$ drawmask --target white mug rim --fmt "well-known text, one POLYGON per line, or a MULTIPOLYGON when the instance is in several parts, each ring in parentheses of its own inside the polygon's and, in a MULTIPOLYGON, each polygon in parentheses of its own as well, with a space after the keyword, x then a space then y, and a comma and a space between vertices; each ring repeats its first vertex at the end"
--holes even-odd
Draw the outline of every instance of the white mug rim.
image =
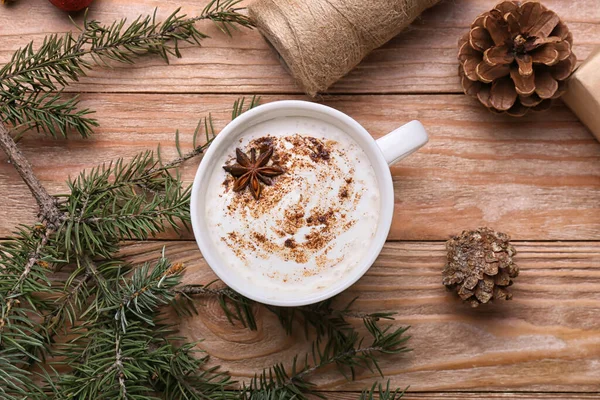
POLYGON ((376 141, 363 126, 345 113, 325 105, 299 100, 282 100, 261 105, 245 112, 233 120, 216 136, 203 157, 193 181, 190 203, 191 222, 196 242, 207 264, 222 281, 238 293, 255 301, 268 305, 289 307, 313 304, 330 298, 340 293, 358 281, 371 267, 383 248, 391 227, 394 207, 394 193, 391 172, 382 152, 376 141), (381 201, 379 217, 375 236, 369 245, 369 249, 360 264, 356 265, 348 274, 329 290, 316 291, 312 293, 303 293, 296 299, 277 299, 263 294, 259 288, 248 285, 240 285, 227 278, 219 256, 214 253, 213 239, 200 227, 198 218, 204 218, 205 210, 192 206, 199 203, 201 182, 209 178, 215 167, 209 160, 219 155, 220 146, 231 136, 239 132, 240 127, 245 131, 247 123, 261 115, 283 109, 290 109, 290 116, 294 116, 293 111, 303 110, 333 118, 351 129, 355 134, 363 139, 359 144, 368 155, 376 175, 379 187, 381 201))

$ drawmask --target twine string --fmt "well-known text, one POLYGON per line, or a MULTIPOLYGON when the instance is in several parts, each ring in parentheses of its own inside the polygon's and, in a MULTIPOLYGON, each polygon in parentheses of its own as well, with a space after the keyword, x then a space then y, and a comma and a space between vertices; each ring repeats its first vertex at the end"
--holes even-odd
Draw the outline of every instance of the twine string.
POLYGON ((302 89, 311 96, 326 90, 334 83, 353 69, 365 56, 391 39, 403 30, 420 14, 426 9, 436 4, 439 0, 256 0, 248 7, 250 15, 263 35, 279 54, 280 58, 302 89))

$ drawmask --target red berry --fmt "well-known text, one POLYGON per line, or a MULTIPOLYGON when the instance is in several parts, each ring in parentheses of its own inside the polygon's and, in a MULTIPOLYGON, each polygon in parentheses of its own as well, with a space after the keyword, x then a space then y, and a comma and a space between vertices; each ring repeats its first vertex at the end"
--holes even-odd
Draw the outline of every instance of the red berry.
POLYGON ((79 11, 89 6, 94 0, 48 0, 55 6, 64 11, 79 11))

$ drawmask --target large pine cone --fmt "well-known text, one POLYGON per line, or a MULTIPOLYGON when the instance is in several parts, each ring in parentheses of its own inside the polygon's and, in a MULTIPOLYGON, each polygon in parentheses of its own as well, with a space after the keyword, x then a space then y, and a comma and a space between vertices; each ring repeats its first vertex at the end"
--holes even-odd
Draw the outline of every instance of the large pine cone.
POLYGON ((572 51, 573 37, 567 26, 561 21, 557 14, 537 2, 503 1, 490 11, 482 14, 472 23, 470 31, 459 40, 459 73, 465 93, 476 98, 492 111, 503 112, 516 116, 522 116, 530 109, 543 110, 550 107, 552 99, 559 97, 565 90, 565 81, 572 73, 576 64, 576 58, 572 51))
POLYGON ((513 278, 518 276, 519 270, 512 257, 517 253, 511 243, 508 235, 494 231, 488 228, 480 228, 474 231, 465 231, 459 236, 454 237, 446 243, 447 251, 447 262, 443 272, 443 284, 449 289, 457 292, 462 299, 475 307, 482 303, 487 303, 493 299, 502 299, 511 300, 512 294, 505 289, 513 283, 513 278))

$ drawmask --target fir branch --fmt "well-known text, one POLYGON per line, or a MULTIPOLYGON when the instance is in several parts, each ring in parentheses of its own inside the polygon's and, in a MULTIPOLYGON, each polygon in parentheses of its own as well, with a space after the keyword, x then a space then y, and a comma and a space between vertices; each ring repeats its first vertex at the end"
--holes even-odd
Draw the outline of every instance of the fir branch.
POLYGON ((87 398, 102 399, 153 398, 156 391, 167 394, 169 399, 181 399, 185 398, 218 400, 234 398, 235 391, 225 389, 232 383, 228 375, 221 373, 214 367, 203 368, 209 357, 194 358, 194 342, 176 348, 172 343, 178 338, 172 337, 172 329, 156 320, 160 307, 170 301, 176 293, 172 289, 179 284, 183 268, 181 264, 170 264, 163 256, 153 267, 148 264, 133 269, 133 276, 123 279, 121 272, 108 282, 107 289, 92 313, 85 312, 86 321, 75 330, 75 339, 63 346, 59 346, 58 355, 65 357, 65 361, 74 371, 61 377, 57 383, 57 398, 87 398))
POLYGON ((107 282, 106 278, 102 275, 97 266, 95 261, 87 254, 84 254, 81 259, 78 259, 77 262, 80 270, 83 267, 87 272, 95 281, 102 290, 106 293, 108 293, 107 282))
POLYGON ((48 224, 51 229, 55 227, 61 221, 61 214, 57 207, 55 198, 50 195, 33 172, 32 166, 17 146, 4 125, 0 122, 0 147, 7 155, 9 159, 25 183, 36 200, 39 208, 40 216, 41 220, 48 224))
POLYGON ((88 269, 73 287, 68 286, 70 282, 68 282, 66 287, 62 296, 55 301, 55 305, 51 312, 44 316, 44 327, 46 331, 54 333, 60 327, 66 328, 65 323, 67 318, 71 326, 74 326, 76 321, 79 317, 79 313, 83 309, 86 302, 92 294, 88 285, 89 282, 92 278, 92 274, 88 269))
MULTIPOLYGON (((20 351, 22 356, 37 359, 32 350, 40 350, 44 342, 45 330, 36 323, 29 323, 24 326, 13 325, 11 320, 21 318, 28 313, 38 314, 36 307, 29 308, 21 306, 21 299, 32 293, 32 289, 46 291, 41 285, 50 285, 45 271, 40 271, 39 267, 43 268, 48 266, 47 262, 41 260, 52 231, 44 226, 41 233, 36 231, 36 235, 31 237, 34 241, 26 242, 15 242, 17 246, 22 245, 27 246, 20 251, 31 249, 20 273, 16 271, 14 275, 9 275, 11 268, 5 268, 5 279, 9 282, 9 287, 0 294, 1 311, 0 316, 0 349, 1 351, 5 342, 12 342, 20 351), (25 283, 30 287, 24 290, 25 283), (39 268, 33 268, 37 264, 39 268)), ((17 255, 13 252, 7 251, 7 247, 0 247, 0 257, 8 254, 17 255)), ((0 264, 7 265, 9 261, 3 257, 0 264)))
POLYGON ((89 137, 93 132, 93 128, 98 126, 98 122, 88 116, 94 112, 89 109, 78 110, 79 100, 78 96, 63 99, 64 96, 60 93, 33 92, 25 96, 18 96, 4 104, 0 104, 0 115, 2 122, 11 124, 22 131, 33 129, 39 131, 44 130, 56 137, 72 130, 77 131, 82 137, 89 137))
POLYGON ((121 158, 113 163, 106 164, 81 174, 78 178, 69 182, 71 193, 60 207, 63 214, 63 222, 57 231, 58 239, 64 246, 68 258, 88 252, 92 257, 100 256, 109 258, 117 249, 119 241, 126 239, 143 239, 164 231, 167 225, 176 230, 180 228, 179 222, 186 224, 189 220, 189 207, 190 187, 183 188, 178 178, 171 175, 167 168, 157 168, 159 162, 152 151, 139 154, 126 164, 121 158))
POLYGON ((156 372, 151 378, 153 388, 162 395, 164 399, 184 400, 239 400, 239 390, 229 389, 235 382, 231 380, 228 374, 220 372, 218 367, 208 367, 209 356, 196 357, 202 352, 193 349, 197 343, 189 343, 177 348, 173 348, 173 354, 164 365, 158 364, 156 372))
POLYGON ((184 268, 182 263, 171 264, 164 256, 164 248, 163 255, 156 265, 152 266, 148 263, 134 269, 132 276, 126 279, 121 279, 120 284, 113 288, 114 296, 112 296, 114 303, 101 311, 115 311, 114 319, 119 322, 124 333, 127 329, 128 315, 132 315, 150 326, 154 326, 153 313, 161 306, 167 305, 173 301, 176 295, 173 288, 179 285, 184 268))
POLYGON ((180 57, 179 41, 198 43, 207 36, 196 29, 195 23, 202 20, 211 20, 226 31, 235 25, 251 28, 252 24, 248 17, 239 12, 244 9, 236 7, 240 0, 230 0, 224 1, 212 0, 200 15, 195 17, 188 17, 176 10, 161 23, 156 21, 156 16, 141 16, 128 25, 125 18, 110 25, 102 25, 97 21, 85 19, 82 27, 77 27, 80 32, 76 38, 72 32, 46 37, 42 45, 35 51, 33 42, 15 52, 11 60, 0 71, 0 81, 2 90, 6 92, 41 91, 55 91, 82 77, 94 65, 106 65, 108 61, 132 63, 134 58, 144 54, 159 54, 167 63, 170 56, 180 57))
POLYGON ((403 335, 408 328, 398 328, 394 329, 390 326, 381 329, 375 321, 366 321, 365 325, 372 339, 371 345, 363 345, 365 338, 360 336, 355 330, 346 335, 333 335, 324 344, 318 339, 313 343, 312 352, 304 357, 304 361, 300 362, 297 355, 293 360, 291 370, 289 374, 283 364, 276 364, 261 374, 254 377, 249 386, 244 388, 241 396, 246 400, 260 400, 277 398, 281 400, 292 399, 307 400, 309 395, 324 397, 321 393, 317 392, 315 384, 307 378, 331 365, 336 365, 340 371, 345 374, 349 372, 348 378, 354 379, 357 368, 365 368, 372 371, 376 370, 381 374, 378 363, 377 354, 398 354, 410 350, 404 346, 409 337, 403 335))
MULTIPOLYGON (((0 320, 0 351, 5 341, 11 336, 10 331, 18 327, 10 322, 13 314, 17 320, 28 313, 39 314, 39 308, 47 308, 46 301, 32 298, 32 294, 39 293, 47 293, 51 292, 49 276, 50 272, 49 263, 46 259, 53 260, 54 256, 49 248, 49 243, 51 232, 46 226, 39 225, 27 230, 22 228, 13 239, 0 243, 0 266, 3 278, 0 282, 0 303, 1 307, 0 320)), ((9 340, 29 356, 32 354, 24 350, 29 343, 27 335, 20 335, 18 331, 16 335, 9 340)), ((37 324, 33 322, 27 325, 32 334, 37 324)), ((41 335, 37 333, 31 337, 41 339, 41 335)), ((37 343, 32 339, 31 344, 37 343)))
POLYGON ((95 261, 85 255, 82 260, 78 260, 78 265, 66 281, 62 290, 62 295, 54 301, 52 310, 44 316, 44 326, 50 335, 56 335, 61 325, 66 332, 66 321, 68 320, 71 327, 75 327, 78 321, 85 320, 97 320, 106 304, 105 299, 113 297, 111 282, 129 273, 131 269, 130 265, 118 259, 95 261))
POLYGON ((101 25, 98 21, 88 20, 86 16, 77 36, 70 32, 60 35, 47 36, 41 46, 35 50, 33 42, 15 52, 11 60, 0 71, 0 120, 7 123, 46 131, 55 137, 61 135, 65 137, 71 128, 86 138, 98 122, 88 116, 93 112, 88 109, 77 111, 78 99, 62 100, 64 88, 82 77, 95 66, 110 66, 111 62, 132 64, 135 58, 145 54, 158 54, 167 64, 171 57, 181 58, 179 43, 185 42, 198 44, 208 36, 194 27, 198 21, 211 20, 224 32, 230 34, 232 29, 239 27, 253 28, 248 17, 240 12, 244 8, 236 7, 241 0, 212 0, 197 17, 188 17, 177 10, 161 22, 156 22, 156 15, 139 17, 130 24, 124 18, 109 25, 101 25), (54 94, 46 92, 59 92, 54 94))
MULTIPOLYGON (((39 236, 37 245, 35 246, 35 250, 31 253, 21 272, 13 286, 6 294, 7 302, 7 309, 11 309, 11 304, 14 304, 18 296, 22 295, 22 286, 32 272, 34 264, 39 263, 42 256, 42 252, 48 243, 50 236, 53 232, 46 227, 42 227, 43 232, 39 236)), ((5 320, 0 318, 0 333, 5 325, 5 320)))
POLYGON ((36 375, 29 371, 19 366, 22 364, 22 354, 14 350, 12 351, 2 351, 0 354, 0 398, 4 400, 45 399, 43 390, 36 385, 34 381, 36 375))
MULTIPOLYGON (((81 252, 75 257, 78 267, 62 291, 57 288, 51 289, 46 274, 52 272, 49 268, 50 262, 65 264, 73 247, 73 237, 66 238, 65 232, 70 218, 69 210, 84 210, 98 200, 93 196, 108 197, 116 195, 126 200, 132 196, 131 187, 152 186, 158 189, 162 186, 180 182, 167 172, 171 167, 149 173, 149 169, 155 169, 159 164, 155 161, 147 163, 141 162, 142 168, 122 166, 116 170, 119 184, 115 185, 108 174, 109 192, 101 190, 92 190, 84 196, 69 196, 66 201, 58 205, 61 224, 56 230, 47 224, 34 226, 29 233, 23 233, 22 239, 2 243, 0 265, 5 264, 5 273, 16 271, 5 281, 6 285, 0 284, 0 301, 2 305, 2 324, 10 328, 9 332, 3 327, 0 333, 0 353, 18 355, 21 366, 14 365, 24 377, 15 387, 25 386, 33 390, 36 386, 26 373, 28 359, 40 360, 36 355, 43 350, 67 318, 73 325, 79 318, 94 319, 100 315, 98 301, 93 301, 88 305, 89 297, 104 298, 109 292, 107 276, 114 280, 114 266, 108 267, 106 262, 101 262, 98 266, 84 247, 89 247, 89 242, 81 246, 81 252), (43 324, 26 322, 29 317, 37 315, 43 320, 43 324), (47 301, 37 300, 36 293, 51 293, 47 301), (62 250, 51 258, 47 253, 49 247, 62 250), (69 288, 78 275, 84 275, 74 288, 69 288), (25 285, 27 290, 19 289, 25 285), (49 311, 43 316, 43 311, 49 311), (12 283, 10 287, 5 286, 12 283)), ((85 214, 78 212, 74 216, 84 222, 81 226, 75 227, 74 231, 87 224, 98 226, 101 221, 84 221, 85 214)), ((187 201, 181 201, 176 208, 183 210, 188 208, 187 201)), ((110 242, 106 243, 106 238, 102 237, 103 244, 98 245, 103 248, 109 248, 110 242)), ((114 247, 116 252, 116 244, 120 239, 116 237, 114 247)), ((19 373, 11 376, 20 377, 19 373)))
POLYGON ((0 326, 0 372, 0 398, 15 399, 24 399, 23 393, 30 393, 28 398, 37 399, 42 394, 34 379, 36 375, 27 371, 30 363, 42 361, 48 340, 47 332, 39 322, 43 313, 51 308, 49 299, 56 295, 56 290, 52 288, 50 280, 50 264, 60 256, 53 248, 48 229, 42 225, 20 229, 12 239, 0 243, 0 326))

